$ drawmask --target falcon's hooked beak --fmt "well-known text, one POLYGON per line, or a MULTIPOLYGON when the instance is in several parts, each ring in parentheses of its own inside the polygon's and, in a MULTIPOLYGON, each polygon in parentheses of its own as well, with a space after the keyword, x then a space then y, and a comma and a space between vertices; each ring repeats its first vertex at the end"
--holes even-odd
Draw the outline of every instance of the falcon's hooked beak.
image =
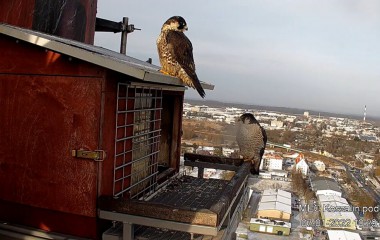
POLYGON ((184 31, 187 31, 188 29, 187 25, 185 26, 184 27, 184 31))

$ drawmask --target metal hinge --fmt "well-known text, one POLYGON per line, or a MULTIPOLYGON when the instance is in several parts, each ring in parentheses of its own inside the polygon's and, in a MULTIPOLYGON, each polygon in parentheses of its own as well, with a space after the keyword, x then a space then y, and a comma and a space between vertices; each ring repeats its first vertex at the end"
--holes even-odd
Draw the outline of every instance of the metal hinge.
POLYGON ((72 156, 78 158, 93 159, 91 160, 98 161, 102 161, 105 159, 106 155, 105 151, 103 150, 96 150, 92 151, 80 149, 78 150, 72 150, 72 156))

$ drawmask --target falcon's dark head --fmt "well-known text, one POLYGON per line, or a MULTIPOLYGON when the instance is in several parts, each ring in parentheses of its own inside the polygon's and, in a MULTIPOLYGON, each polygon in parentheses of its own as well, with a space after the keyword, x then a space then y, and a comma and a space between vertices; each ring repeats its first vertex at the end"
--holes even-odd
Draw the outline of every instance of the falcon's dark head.
POLYGON ((174 16, 170 18, 163 24, 162 29, 163 30, 170 30, 183 32, 187 30, 188 30, 187 24, 185 20, 185 19, 180 16, 174 16))
POLYGON ((249 113, 243 113, 245 114, 241 115, 239 119, 237 120, 240 121, 245 124, 257 124, 258 122, 254 116, 253 114, 249 113))

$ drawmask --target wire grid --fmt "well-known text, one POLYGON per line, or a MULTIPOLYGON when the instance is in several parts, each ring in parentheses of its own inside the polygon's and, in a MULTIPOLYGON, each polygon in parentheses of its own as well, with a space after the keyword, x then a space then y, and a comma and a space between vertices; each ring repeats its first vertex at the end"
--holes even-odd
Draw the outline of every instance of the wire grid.
POLYGON ((115 153, 114 164, 114 173, 113 194, 115 197, 122 196, 126 196, 130 198, 139 198, 153 192, 157 185, 158 161, 159 148, 161 133, 162 92, 162 89, 143 86, 132 86, 126 83, 118 83, 117 92, 116 121, 115 153))

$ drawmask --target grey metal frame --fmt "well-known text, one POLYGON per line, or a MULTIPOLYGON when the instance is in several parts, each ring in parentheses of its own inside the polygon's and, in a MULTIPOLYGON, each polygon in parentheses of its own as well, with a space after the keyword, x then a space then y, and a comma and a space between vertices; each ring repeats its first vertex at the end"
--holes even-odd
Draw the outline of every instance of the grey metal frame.
POLYGON ((124 196, 127 192, 130 198, 138 198, 154 192, 157 185, 158 161, 158 157, 161 133, 162 92, 162 88, 153 87, 146 85, 132 85, 128 83, 118 83, 117 90, 116 116, 115 131, 114 179, 113 186, 113 194, 115 197, 124 196))
MULTIPOLYGON (((247 203, 246 197, 247 193, 247 181, 248 177, 247 175, 235 196, 232 200, 219 226, 215 227, 197 225, 186 223, 177 222, 146 217, 114 212, 109 211, 99 210, 98 214, 99 218, 123 223, 123 240, 130 240, 134 239, 134 224, 147 226, 160 228, 192 233, 197 234, 216 236, 223 225, 227 223, 228 227, 230 225, 231 221, 235 222, 238 215, 237 211, 242 211, 243 208, 240 205, 247 203), (233 213, 231 213, 231 209, 237 199, 239 203, 233 213), (242 191, 244 191, 239 200, 238 197, 242 191)), ((227 227, 227 231, 224 235, 230 236, 231 232, 231 228, 227 227)))

